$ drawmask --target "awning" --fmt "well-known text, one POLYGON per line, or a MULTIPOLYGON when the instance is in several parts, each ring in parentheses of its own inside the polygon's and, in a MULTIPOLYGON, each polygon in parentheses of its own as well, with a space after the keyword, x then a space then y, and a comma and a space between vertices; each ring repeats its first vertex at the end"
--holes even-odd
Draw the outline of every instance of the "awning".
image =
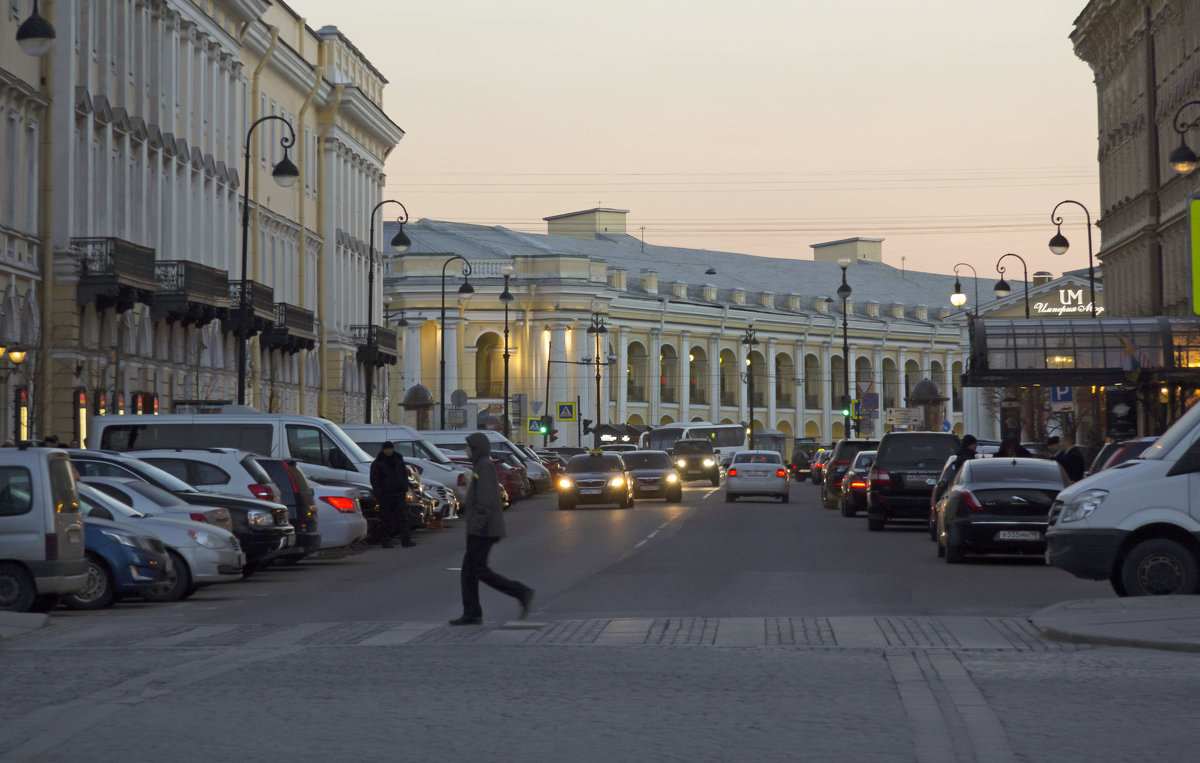
POLYGON ((1172 383, 1200 386, 1200 319, 1188 318, 1131 318, 1018 320, 1014 319, 972 320, 970 324, 970 357, 962 385, 978 387, 1028 386, 1084 386, 1126 383, 1172 383))

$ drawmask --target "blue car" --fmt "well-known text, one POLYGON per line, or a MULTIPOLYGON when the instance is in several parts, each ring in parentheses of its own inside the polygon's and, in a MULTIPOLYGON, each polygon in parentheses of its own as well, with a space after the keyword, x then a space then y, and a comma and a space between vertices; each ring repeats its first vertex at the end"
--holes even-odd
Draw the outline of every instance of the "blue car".
POLYGON ((86 585, 78 592, 63 597, 63 604, 72 609, 93 610, 108 607, 121 595, 138 594, 168 580, 171 563, 163 542, 155 535, 105 519, 85 517, 83 523, 88 576, 86 585))

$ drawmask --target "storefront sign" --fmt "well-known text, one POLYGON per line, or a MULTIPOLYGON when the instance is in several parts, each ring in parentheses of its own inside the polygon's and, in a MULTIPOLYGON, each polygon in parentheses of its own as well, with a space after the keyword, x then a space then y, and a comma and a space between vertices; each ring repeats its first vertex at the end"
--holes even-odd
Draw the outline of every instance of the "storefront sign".
MULTIPOLYGON (((1091 315, 1092 304, 1088 299, 1091 290, 1083 288, 1075 289, 1064 288, 1058 289, 1055 294, 1051 295, 1044 301, 1034 302, 1033 309, 1039 315, 1053 315, 1059 317, 1081 315, 1091 315)), ((1102 315, 1104 311, 1103 306, 1096 306, 1096 316, 1102 315)))

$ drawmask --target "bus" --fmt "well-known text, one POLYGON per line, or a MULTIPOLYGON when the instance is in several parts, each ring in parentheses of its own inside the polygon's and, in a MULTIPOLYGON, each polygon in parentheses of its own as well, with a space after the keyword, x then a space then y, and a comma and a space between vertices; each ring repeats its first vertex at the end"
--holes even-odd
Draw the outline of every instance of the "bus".
POLYGON ((714 450, 720 457, 746 448, 746 428, 739 424, 714 424, 710 422, 690 422, 663 426, 641 433, 639 440, 639 449, 650 450, 671 450, 678 439, 707 439, 712 443, 714 450))

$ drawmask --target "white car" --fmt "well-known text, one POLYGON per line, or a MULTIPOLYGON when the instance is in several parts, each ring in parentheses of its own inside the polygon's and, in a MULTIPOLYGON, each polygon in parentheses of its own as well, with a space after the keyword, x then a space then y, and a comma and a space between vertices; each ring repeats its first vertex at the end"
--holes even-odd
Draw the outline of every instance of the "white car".
POLYGON ((165 449, 132 451, 128 454, 158 467, 184 481, 196 489, 240 497, 251 497, 273 502, 281 502, 280 490, 258 461, 259 455, 243 450, 215 447, 204 449, 165 449))
POLYGON ((81 477, 80 484, 91 485, 143 514, 167 516, 207 523, 227 531, 232 531, 232 519, 228 509, 220 507, 210 507, 188 504, 169 492, 139 479, 124 477, 81 477))
POLYGON ((153 533, 163 541, 172 563, 172 571, 165 584, 141 593, 142 598, 153 602, 175 601, 188 597, 200 587, 217 583, 235 582, 242 579, 245 557, 235 536, 229 531, 189 519, 143 514, 91 485, 79 484, 78 489, 82 513, 86 516, 98 517, 153 533))
POLYGON ((783 504, 789 501, 789 480, 788 471, 779 452, 766 450, 753 450, 734 452, 726 477, 726 502, 733 502, 738 498, 744 496, 764 496, 777 497, 783 504))
POLYGON ((365 538, 368 531, 367 522, 362 512, 361 500, 370 493, 358 487, 327 485, 308 480, 314 494, 315 504, 317 508, 317 523, 321 536, 320 550, 325 550, 347 546, 365 538))

